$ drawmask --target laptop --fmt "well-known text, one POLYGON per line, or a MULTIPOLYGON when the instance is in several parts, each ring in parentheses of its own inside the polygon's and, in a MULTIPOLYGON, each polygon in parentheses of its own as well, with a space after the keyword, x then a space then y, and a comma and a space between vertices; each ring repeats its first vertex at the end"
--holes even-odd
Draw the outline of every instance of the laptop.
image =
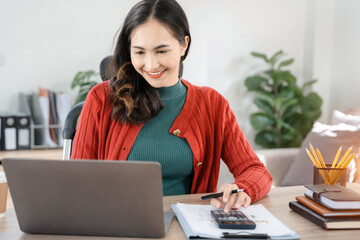
POLYGON ((155 162, 102 161, 96 160, 72 160, 68 161, 58 160, 28 159, 3 159, 2 163, 7 177, 9 188, 11 194, 20 228, 24 233, 40 234, 77 235, 97 236, 163 238, 174 216, 171 212, 163 212, 161 168, 159 163, 155 162))

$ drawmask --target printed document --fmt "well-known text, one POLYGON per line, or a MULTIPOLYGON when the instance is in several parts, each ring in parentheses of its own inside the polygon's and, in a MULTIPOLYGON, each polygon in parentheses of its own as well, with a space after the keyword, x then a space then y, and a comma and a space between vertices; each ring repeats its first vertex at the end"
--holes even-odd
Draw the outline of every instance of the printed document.
POLYGON ((200 205, 177 203, 176 205, 172 205, 172 208, 176 214, 179 221, 187 237, 221 238, 223 236, 223 232, 227 232, 232 234, 253 233, 267 233, 271 239, 299 239, 298 235, 284 224, 270 212, 261 204, 251 205, 247 208, 240 208, 239 210, 243 212, 250 219, 256 223, 256 228, 253 230, 243 229, 245 230, 237 229, 220 229, 212 217, 210 211, 216 209, 209 205, 200 205))

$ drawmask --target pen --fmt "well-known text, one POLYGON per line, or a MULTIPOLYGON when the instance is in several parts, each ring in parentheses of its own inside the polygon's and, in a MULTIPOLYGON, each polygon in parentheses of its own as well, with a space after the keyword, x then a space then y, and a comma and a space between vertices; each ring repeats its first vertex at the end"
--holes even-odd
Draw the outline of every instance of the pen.
MULTIPOLYGON (((217 193, 206 195, 201 197, 201 200, 207 200, 213 198, 215 198, 223 196, 223 192, 219 192, 221 193, 217 193)), ((236 190, 232 190, 231 193, 232 194, 244 191, 244 189, 234 189, 236 190)))
POLYGON ((251 233, 243 232, 235 233, 223 232, 223 237, 226 238, 237 238, 254 239, 269 239, 269 237, 267 233, 251 233))

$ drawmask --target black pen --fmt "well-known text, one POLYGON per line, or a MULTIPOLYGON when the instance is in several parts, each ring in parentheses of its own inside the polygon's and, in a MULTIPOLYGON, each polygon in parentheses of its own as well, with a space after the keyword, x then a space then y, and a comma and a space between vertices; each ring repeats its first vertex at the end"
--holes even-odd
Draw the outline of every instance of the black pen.
MULTIPOLYGON (((201 200, 207 200, 213 198, 215 198, 223 196, 223 192, 219 192, 221 193, 217 193, 206 195, 201 197, 201 200)), ((232 194, 244 191, 244 189, 234 189, 236 190, 232 190, 230 194, 232 194)))

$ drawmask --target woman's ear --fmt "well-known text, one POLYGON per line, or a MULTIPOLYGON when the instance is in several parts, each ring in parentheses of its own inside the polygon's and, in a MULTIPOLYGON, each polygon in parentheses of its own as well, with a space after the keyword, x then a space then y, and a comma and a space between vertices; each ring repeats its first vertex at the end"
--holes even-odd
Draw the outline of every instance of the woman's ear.
POLYGON ((184 56, 186 51, 187 50, 190 38, 189 36, 185 36, 184 43, 183 45, 182 43, 181 49, 182 53, 181 51, 182 55, 180 56, 184 56))

